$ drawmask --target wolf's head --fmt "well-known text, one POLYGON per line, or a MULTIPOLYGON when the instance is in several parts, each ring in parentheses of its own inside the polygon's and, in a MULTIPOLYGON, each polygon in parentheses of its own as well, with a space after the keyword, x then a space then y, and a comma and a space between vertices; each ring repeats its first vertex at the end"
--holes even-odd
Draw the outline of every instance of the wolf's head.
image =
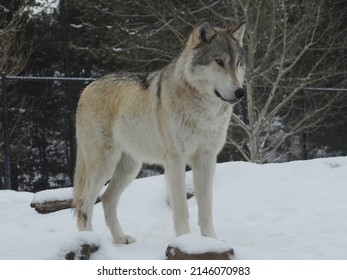
POLYGON ((226 102, 233 103, 239 100, 245 95, 245 90, 241 87, 244 81, 245 69, 245 57, 243 49, 243 39, 245 28, 245 23, 235 25, 231 25, 225 28, 220 28, 212 27, 206 20, 200 24, 196 25, 189 37, 182 54, 184 58, 183 77, 190 86, 202 94, 207 94, 226 102))

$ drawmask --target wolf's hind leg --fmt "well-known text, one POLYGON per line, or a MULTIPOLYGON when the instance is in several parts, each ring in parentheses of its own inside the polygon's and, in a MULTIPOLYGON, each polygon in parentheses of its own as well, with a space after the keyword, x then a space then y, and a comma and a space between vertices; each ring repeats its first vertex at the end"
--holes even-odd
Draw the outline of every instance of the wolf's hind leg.
POLYGON ((136 161, 135 159, 126 153, 122 153, 121 157, 115 169, 114 173, 107 189, 104 193, 102 197, 102 201, 105 217, 105 221, 111 232, 114 242, 118 244, 127 244, 132 243, 136 241, 133 237, 125 234, 119 222, 117 214, 117 207, 121 194, 136 176, 140 170, 141 166, 141 163, 136 161))
POLYGON ((95 202, 100 191, 103 185, 102 181, 97 176, 92 179, 87 181, 84 191, 76 206, 77 220, 77 224, 79 231, 93 231, 92 224, 92 215, 95 202))
POLYGON ((111 176, 114 169, 115 164, 121 156, 108 151, 104 153, 93 153, 94 157, 88 156, 87 159, 83 158, 83 162, 80 154, 79 156, 79 164, 83 163, 83 172, 76 172, 75 180, 76 180, 74 188, 76 188, 74 201, 76 207, 77 223, 79 231, 92 231, 92 219, 93 209, 98 195, 104 185, 111 176))

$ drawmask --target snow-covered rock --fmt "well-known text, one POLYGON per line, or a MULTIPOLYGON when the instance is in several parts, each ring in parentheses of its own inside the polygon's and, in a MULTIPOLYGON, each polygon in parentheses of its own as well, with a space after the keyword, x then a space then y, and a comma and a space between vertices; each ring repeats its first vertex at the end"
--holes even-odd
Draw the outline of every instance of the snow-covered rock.
POLYGON ((218 240, 216 239, 193 234, 186 234, 176 238, 172 241, 170 243, 166 250, 166 255, 167 259, 172 260, 227 260, 231 258, 234 254, 233 248, 227 242, 218 240))

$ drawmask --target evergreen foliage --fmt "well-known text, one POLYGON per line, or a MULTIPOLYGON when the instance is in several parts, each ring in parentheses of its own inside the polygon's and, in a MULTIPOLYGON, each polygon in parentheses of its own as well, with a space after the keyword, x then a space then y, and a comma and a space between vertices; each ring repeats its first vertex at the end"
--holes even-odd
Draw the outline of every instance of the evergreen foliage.
MULTIPOLYGON (((214 23, 221 26, 229 22, 247 20, 246 46, 252 69, 248 69, 247 82, 252 86, 254 101, 254 116, 258 116, 276 79, 279 58, 283 49, 284 35, 288 40, 295 39, 287 50, 283 67, 287 67, 310 42, 309 37, 314 34, 314 44, 280 81, 269 110, 274 108, 291 93, 282 87, 297 87, 319 60, 319 69, 315 69, 304 85, 314 87, 347 88, 346 70, 347 66, 347 35, 346 4, 342 1, 327 0, 323 1, 268 1, 263 0, 249 1, 225 1, 209 0, 205 1, 155 0, 151 1, 139 0, 48 0, 0 0, 0 39, 1 71, 10 74, 34 76, 98 77, 111 72, 126 71, 147 72, 162 68, 179 53, 192 27, 201 20, 207 18, 214 23), (310 14, 318 2, 320 6, 316 17, 310 14), (6 48, 13 50, 6 56, 6 48)), ((37 191, 42 189, 72 186, 75 154, 74 124, 76 107, 80 93, 86 84, 82 82, 11 82, 8 88, 10 93, 11 123, 12 174, 15 189, 37 191)), ((347 93, 306 91, 296 95, 273 116, 261 124, 262 131, 257 135, 261 148, 265 149, 295 129, 299 117, 317 112, 312 119, 314 124, 303 128, 287 138, 271 157, 259 156, 251 161, 260 162, 313 158, 317 156, 347 155, 347 93)), ((232 125, 233 137, 220 156, 220 160, 251 160, 251 150, 245 131, 239 125, 232 125), (234 147, 242 147, 244 154, 234 147)), ((236 106, 235 115, 247 126, 251 117, 247 101, 236 106)))

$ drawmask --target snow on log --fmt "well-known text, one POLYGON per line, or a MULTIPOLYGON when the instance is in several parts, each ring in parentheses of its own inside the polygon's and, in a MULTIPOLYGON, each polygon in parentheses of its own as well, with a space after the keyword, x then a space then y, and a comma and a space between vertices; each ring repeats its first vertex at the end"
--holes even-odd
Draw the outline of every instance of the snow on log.
POLYGON ((168 260, 229 260, 234 254, 233 248, 226 242, 211 238, 197 235, 190 234, 186 234, 178 237, 169 244, 166 250, 166 256, 168 260))
MULTIPOLYGON (((45 214, 61 210, 66 209, 72 208, 72 202, 73 192, 72 188, 63 188, 59 189, 45 190, 36 193, 30 205, 30 207, 35 209, 38 213, 45 214)), ((96 203, 100 202, 102 198, 98 197, 96 203)))

